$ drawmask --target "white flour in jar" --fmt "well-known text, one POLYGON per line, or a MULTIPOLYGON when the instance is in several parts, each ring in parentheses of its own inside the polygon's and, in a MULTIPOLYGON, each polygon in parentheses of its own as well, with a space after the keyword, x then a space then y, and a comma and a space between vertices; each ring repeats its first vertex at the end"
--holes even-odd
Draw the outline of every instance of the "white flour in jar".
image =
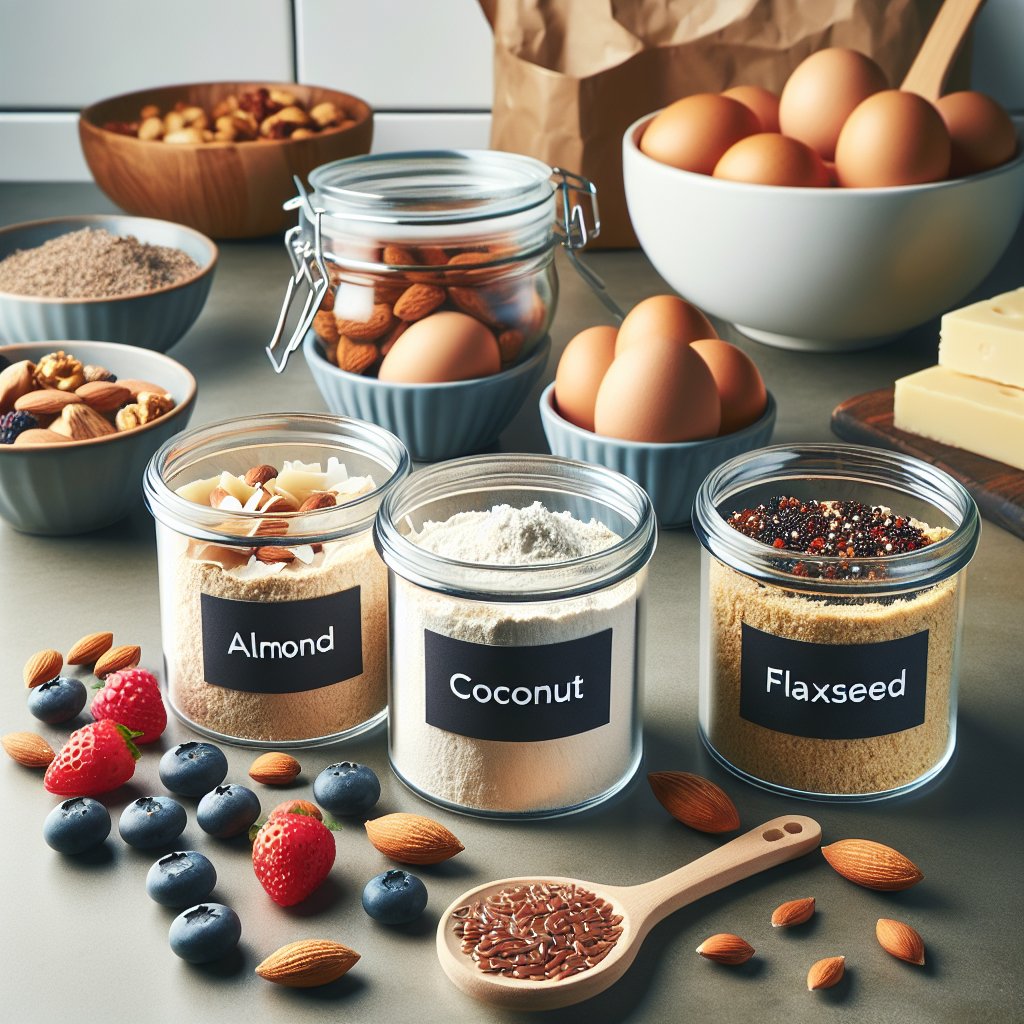
MULTIPOLYGON (((642 649, 638 643, 640 598, 646 570, 593 594, 553 601, 502 603, 486 599, 468 600, 432 592, 392 575, 393 642, 390 705, 390 745, 393 765, 401 777, 426 795, 467 809, 508 814, 553 811, 586 803, 618 785, 638 762, 641 705, 642 649), (432 726, 426 722, 425 630, 475 644, 524 647, 556 643, 591 636, 611 628, 610 714, 607 724, 571 736, 522 742, 474 738, 432 726)), ((598 521, 582 522, 567 512, 554 513, 538 502, 522 510, 503 505, 487 511, 462 512, 445 521, 426 524, 409 539, 440 556, 459 561, 502 566, 551 564, 596 553, 620 541, 619 536, 598 521)))

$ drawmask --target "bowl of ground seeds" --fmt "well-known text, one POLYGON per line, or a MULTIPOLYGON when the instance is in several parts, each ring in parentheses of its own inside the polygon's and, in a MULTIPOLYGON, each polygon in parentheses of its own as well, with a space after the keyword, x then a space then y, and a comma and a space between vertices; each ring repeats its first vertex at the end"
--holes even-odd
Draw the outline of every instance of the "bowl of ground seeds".
POLYGON ((9 343, 68 338, 112 341, 163 352, 177 342, 198 318, 209 292, 219 251, 209 238, 190 228, 162 220, 114 215, 60 217, 0 228, 0 336, 9 343))
POLYGON ((763 448, 727 461, 704 480, 695 502, 693 528, 703 547, 701 653, 699 704, 700 734, 711 753, 728 769, 760 787, 813 800, 859 801, 899 795, 930 781, 948 762, 954 750, 965 573, 981 533, 978 511, 966 489, 941 470, 904 455, 864 447, 811 444, 763 448))

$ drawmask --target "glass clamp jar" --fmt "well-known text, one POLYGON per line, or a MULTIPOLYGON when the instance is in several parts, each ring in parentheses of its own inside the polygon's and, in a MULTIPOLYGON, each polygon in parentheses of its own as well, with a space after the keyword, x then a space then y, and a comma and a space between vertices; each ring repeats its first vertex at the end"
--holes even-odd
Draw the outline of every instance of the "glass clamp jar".
MULTIPOLYGON (((584 178, 518 154, 470 150, 391 153, 340 160, 316 168, 309 176, 312 195, 295 179, 299 194, 285 205, 299 212, 299 223, 285 234, 285 245, 293 267, 281 313, 266 353, 279 374, 312 327, 327 350, 338 341, 338 321, 349 325, 351 339, 376 345, 383 353, 409 323, 442 309, 453 309, 478 319, 494 332, 506 367, 528 355, 545 335, 554 315, 558 289, 553 257, 557 240, 571 253, 600 233, 596 188, 584 178), (304 296, 297 321, 284 350, 276 354, 299 296, 304 296), (589 213, 581 200, 589 200, 589 213)), ((574 258, 574 263, 605 303, 612 304, 598 278, 574 258)))
POLYGON ((792 796, 833 801, 863 801, 904 794, 935 776, 949 760, 955 747, 957 694, 966 569, 981 535, 978 509, 965 488, 941 470, 908 456, 854 445, 807 444, 766 447, 726 461, 705 479, 695 499, 693 528, 703 548, 699 709, 700 735, 713 756, 729 770, 755 785, 792 796))
POLYGON ((269 414, 223 421, 178 434, 155 453, 143 477, 146 502, 156 521, 161 620, 167 698, 176 715, 196 731, 223 741, 258 747, 311 746, 352 737, 383 722, 386 712, 387 668, 387 570, 374 549, 371 528, 380 501, 410 472, 410 460, 403 443, 382 428, 356 420, 315 414, 269 414))
POLYGON ((382 502, 375 527, 375 542, 390 571, 391 676, 389 702, 389 757, 397 777, 426 799, 453 810, 497 818, 551 817, 594 806, 620 790, 634 774, 641 760, 647 565, 656 545, 656 522, 649 499, 639 486, 614 471, 553 456, 497 455, 463 458, 416 472, 382 502))

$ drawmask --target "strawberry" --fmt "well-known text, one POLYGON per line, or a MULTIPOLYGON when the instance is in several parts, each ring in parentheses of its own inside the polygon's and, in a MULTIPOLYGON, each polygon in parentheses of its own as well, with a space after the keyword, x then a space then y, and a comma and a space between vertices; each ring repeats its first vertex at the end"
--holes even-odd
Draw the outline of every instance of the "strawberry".
POLYGON ((253 865, 256 876, 272 900, 280 906, 291 906, 305 899, 325 880, 335 860, 336 851, 334 838, 330 830, 318 819, 306 814, 274 812, 256 834, 253 847, 253 865))
POLYGON ((109 719, 139 733, 137 742, 141 745, 153 742, 160 737, 167 725, 167 714, 156 678, 148 671, 138 668, 113 672, 106 676, 103 687, 96 693, 91 706, 92 717, 97 720, 109 719))
POLYGON ((49 766, 44 777, 44 786, 49 792, 64 796, 93 796, 115 789, 132 778, 139 752, 133 741, 136 734, 122 725, 108 720, 101 720, 74 731, 49 766))

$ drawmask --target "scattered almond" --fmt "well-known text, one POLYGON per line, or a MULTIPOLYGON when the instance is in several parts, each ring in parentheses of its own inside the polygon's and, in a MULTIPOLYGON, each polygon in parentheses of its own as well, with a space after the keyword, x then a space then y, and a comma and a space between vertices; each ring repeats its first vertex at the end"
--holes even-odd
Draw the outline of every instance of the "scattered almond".
POLYGON ((0 414, 10 411, 15 405, 16 401, 33 390, 35 386, 34 376, 35 372, 35 366, 30 360, 22 360, 5 367, 0 373, 0 414))
POLYGON ((249 535, 255 537, 279 537, 287 535, 289 531, 289 525, 286 520, 270 518, 261 518, 256 524, 254 528, 250 529, 249 535))
POLYGON ((339 338, 338 322, 333 312, 321 308, 314 316, 312 327, 317 336, 330 346, 337 346, 339 338))
POLYGON ((293 551, 287 547, 273 546, 261 546, 256 548, 254 553, 257 560, 266 564, 281 563, 289 563, 295 560, 295 555, 293 551))
POLYGON ((161 394, 167 394, 166 389, 162 387, 143 380, 135 379, 127 379, 119 378, 117 383, 130 391, 133 398, 137 398, 141 393, 146 392, 161 394))
POLYGON ((253 487, 261 486, 278 476, 278 470, 273 466, 266 464, 262 464, 250 468, 244 475, 244 481, 248 486, 253 487))
POLYGON ((880 843, 863 839, 846 839, 821 848, 821 852, 832 868, 845 878, 861 886, 882 891, 896 891, 908 888, 921 881, 924 876, 914 863, 897 851, 880 843))
POLYGON ((918 966, 925 964, 925 949, 923 939, 915 929, 905 923, 892 919, 879 918, 876 924, 876 938, 884 950, 899 959, 918 966))
POLYGON ((72 665, 92 665, 105 653, 111 648, 114 635, 110 632, 96 632, 83 637, 74 644, 67 655, 67 664, 72 665))
POLYGON ((377 360, 379 353, 375 345, 353 340, 343 335, 334 351, 334 361, 338 367, 346 372, 357 374, 364 374, 377 360))
POLYGON ((65 407, 58 418, 49 426, 52 431, 68 436, 71 440, 88 440, 117 433, 115 427, 99 412, 86 404, 77 404, 65 407))
POLYGON ((410 249, 400 245, 390 244, 383 247, 383 262, 388 265, 399 266, 415 266, 419 264, 419 259, 415 253, 410 249))
POLYGON ((60 652, 52 649, 44 649, 32 655, 26 662, 23 669, 23 677, 26 687, 30 689, 56 678, 60 673, 63 666, 63 658, 60 652))
POLYGON ((740 827, 739 814, 732 800, 719 786, 707 779, 693 773, 669 771, 649 773, 648 780, 655 797, 674 818, 694 829, 708 833, 720 833, 734 830, 740 827))
POLYGON ((525 339, 523 331, 516 329, 508 329, 499 333, 497 339, 502 363, 508 365, 514 363, 518 358, 522 349, 525 339))
POLYGON ((79 396, 92 408, 100 412, 113 412, 133 399, 132 392, 121 384, 107 381, 90 381, 77 388, 75 393, 79 396))
POLYGON ((278 514, 298 511, 296 505, 287 498, 282 495, 272 495, 262 507, 261 512, 266 513, 273 512, 278 514))
POLYGON ((6 753, 16 762, 20 765, 31 768, 41 768, 49 766, 55 756, 55 752, 44 738, 35 733, 27 732, 16 732, 4 735, 0 741, 6 753))
POLYGON ((360 954, 342 944, 326 940, 308 939, 290 943, 278 949, 255 968, 255 973, 269 982, 290 987, 305 988, 319 986, 335 981, 349 971, 360 958, 360 954))
POLYGON ((837 984, 843 979, 845 972, 845 956, 840 956, 821 959, 813 964, 808 973, 807 980, 808 990, 812 991, 831 988, 837 984))
POLYGON ((771 919, 772 927, 788 928, 806 923, 815 914, 815 899, 811 897, 786 902, 777 907, 773 913, 771 919))
POLYGON ((272 751, 259 756, 252 763, 249 770, 250 777, 260 783, 267 785, 285 785, 294 780, 300 773, 301 767, 298 761, 290 755, 282 752, 272 751))
POLYGON ((435 864, 451 858, 464 850, 464 846, 449 830, 439 823, 426 817, 409 813, 399 812, 390 814, 365 822, 365 828, 370 841, 378 850, 399 863, 416 864, 435 864))
POLYGON ((439 308, 445 300, 446 292, 444 288, 434 285, 418 283, 408 287, 396 301, 394 305, 394 315, 404 321, 417 321, 427 316, 439 308))
POLYGON ((317 805, 309 801, 300 799, 284 801, 276 805, 269 813, 268 818, 276 814, 287 813, 294 813, 314 817, 318 820, 323 821, 323 816, 321 810, 317 805))
POLYGON ((737 965, 747 962, 755 953, 754 948, 742 938, 734 934, 728 933, 720 933, 708 937, 695 951, 706 959, 729 965, 737 965))
POLYGON ((56 389, 44 388, 24 394, 15 401, 14 406, 16 410, 28 412, 38 417, 55 416, 59 415, 66 405, 83 404, 83 399, 73 392, 61 391, 56 389))
POLYGON ((129 645, 122 645, 111 648, 98 658, 94 667, 94 674, 100 679, 113 672, 137 667, 141 657, 141 650, 139 646, 129 645))
POLYGON ((338 318, 337 323, 337 328, 339 335, 339 345, 341 336, 347 337, 354 342, 371 342, 380 337, 391 325, 393 318, 391 306, 385 303, 377 303, 372 308, 370 315, 365 320, 345 319, 338 318))
POLYGON ((25 446, 69 442, 71 438, 52 430, 39 428, 29 428, 18 435, 14 442, 14 446, 25 446))
POLYGON ((302 503, 299 507, 298 512, 305 512, 336 506, 336 497, 333 493, 325 491, 316 491, 309 495, 302 503))

